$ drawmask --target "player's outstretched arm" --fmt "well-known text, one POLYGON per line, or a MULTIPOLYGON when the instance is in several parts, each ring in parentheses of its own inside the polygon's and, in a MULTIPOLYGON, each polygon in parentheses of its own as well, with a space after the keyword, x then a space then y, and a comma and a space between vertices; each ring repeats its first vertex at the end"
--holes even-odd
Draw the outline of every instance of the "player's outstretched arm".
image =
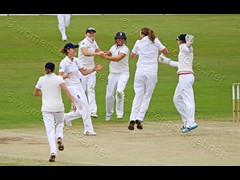
POLYGON ((107 60, 112 61, 118 62, 126 56, 126 54, 122 53, 121 52, 118 56, 114 57, 106 55, 101 55, 101 57, 107 60))
POLYGON ((174 61, 169 58, 168 59, 165 55, 161 54, 160 54, 159 58, 159 62, 169 65, 173 67, 178 67, 178 62, 174 61))
POLYGON ((95 65, 93 69, 89 69, 81 68, 79 70, 83 75, 87 75, 93 73, 94 71, 98 71, 102 69, 103 68, 103 64, 99 64, 95 65))
POLYGON ((85 47, 82 47, 81 50, 84 56, 98 56, 104 54, 104 53, 102 50, 101 52, 99 48, 98 52, 97 50, 94 52, 87 51, 89 50, 85 47))

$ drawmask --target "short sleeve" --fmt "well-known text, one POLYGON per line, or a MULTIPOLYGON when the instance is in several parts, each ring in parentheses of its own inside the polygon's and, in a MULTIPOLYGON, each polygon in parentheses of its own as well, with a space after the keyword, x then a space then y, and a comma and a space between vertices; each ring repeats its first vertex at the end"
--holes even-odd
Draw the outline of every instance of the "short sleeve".
POLYGON ((124 48, 119 52, 127 55, 129 53, 129 49, 128 48, 124 48))
POLYGON ((58 76, 59 80, 59 84, 65 83, 65 82, 62 76, 58 76))
POLYGON ((137 40, 132 50, 132 53, 137 54, 138 54, 138 48, 139 50, 138 45, 138 44, 140 41, 141 40, 137 40))
POLYGON ((110 48, 109 52, 110 51, 112 54, 114 51, 115 46, 114 45, 110 48))
POLYGON ((76 58, 76 60, 75 58, 76 64, 78 68, 79 69, 83 68, 83 66, 80 60, 76 58))
POLYGON ((158 48, 161 52, 164 48, 166 48, 160 41, 158 38, 155 38, 154 43, 158 48))
POLYGON ((80 48, 87 47, 87 45, 84 41, 84 40, 80 42, 79 45, 80 48))
POLYGON ((98 49, 99 49, 99 47, 96 41, 95 42, 95 48, 98 49))
POLYGON ((64 61, 61 61, 60 65, 59 66, 59 72, 65 72, 65 67, 66 69, 64 61))
POLYGON ((41 88, 40 77, 36 85, 35 84, 35 88, 40 89, 41 89, 41 88))

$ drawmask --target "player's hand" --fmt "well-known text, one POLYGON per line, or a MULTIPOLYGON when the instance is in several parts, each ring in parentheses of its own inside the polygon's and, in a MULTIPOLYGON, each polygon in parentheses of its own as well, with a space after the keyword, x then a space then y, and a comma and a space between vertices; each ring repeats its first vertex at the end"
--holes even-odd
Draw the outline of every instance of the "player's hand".
POLYGON ((72 103, 72 110, 75 112, 77 108, 76 107, 75 103, 72 103))
POLYGON ((103 64, 99 64, 95 65, 96 66, 92 69, 95 71, 98 71, 102 69, 103 68, 103 64))
POLYGON ((186 41, 186 45, 189 47, 193 44, 194 40, 194 36, 189 34, 187 34, 185 38, 186 41))
POLYGON ((111 52, 109 51, 102 51, 105 53, 101 54, 100 53, 100 57, 106 59, 105 57, 110 56, 111 56, 111 52))
POLYGON ((99 55, 100 56, 104 55, 104 51, 100 51, 96 53, 99 55))
POLYGON ((98 56, 102 57, 100 58, 105 58, 106 54, 105 53, 98 56))
POLYGON ((169 63, 171 60, 164 55, 162 54, 160 54, 159 59, 159 61, 160 63, 169 64, 169 63))
POLYGON ((69 78, 70 78, 74 75, 73 74, 72 72, 67 73, 69 74, 64 75, 63 79, 64 77, 64 79, 69 78))

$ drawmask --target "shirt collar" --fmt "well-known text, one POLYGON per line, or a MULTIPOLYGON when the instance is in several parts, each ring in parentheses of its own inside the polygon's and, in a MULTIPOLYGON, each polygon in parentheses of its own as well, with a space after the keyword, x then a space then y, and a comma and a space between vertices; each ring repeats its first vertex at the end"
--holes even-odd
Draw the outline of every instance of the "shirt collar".
POLYGON ((145 36, 141 39, 144 41, 149 39, 148 36, 145 36))
POLYGON ((67 62, 72 63, 74 62, 74 57, 72 62, 68 56, 64 57, 66 58, 67 62))
POLYGON ((126 44, 124 44, 120 46, 116 44, 115 43, 115 47, 118 48, 122 47, 126 44))
POLYGON ((92 43, 94 43, 94 40, 90 39, 92 38, 86 37, 86 39, 92 43))

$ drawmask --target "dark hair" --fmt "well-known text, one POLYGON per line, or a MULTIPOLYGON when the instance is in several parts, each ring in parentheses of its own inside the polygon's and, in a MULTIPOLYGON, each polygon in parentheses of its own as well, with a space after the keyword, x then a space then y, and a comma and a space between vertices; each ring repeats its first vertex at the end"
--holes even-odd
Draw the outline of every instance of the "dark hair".
POLYGON ((63 50, 62 48, 60 52, 67 55, 68 53, 66 48, 63 48, 63 50))
POLYGON ((154 44, 154 40, 156 37, 154 31, 147 27, 145 27, 141 29, 141 34, 142 34, 149 37, 149 38, 154 44))
POLYGON ((50 72, 54 72, 55 68, 55 64, 51 62, 49 62, 45 64, 45 68, 46 74, 49 74, 50 72))

